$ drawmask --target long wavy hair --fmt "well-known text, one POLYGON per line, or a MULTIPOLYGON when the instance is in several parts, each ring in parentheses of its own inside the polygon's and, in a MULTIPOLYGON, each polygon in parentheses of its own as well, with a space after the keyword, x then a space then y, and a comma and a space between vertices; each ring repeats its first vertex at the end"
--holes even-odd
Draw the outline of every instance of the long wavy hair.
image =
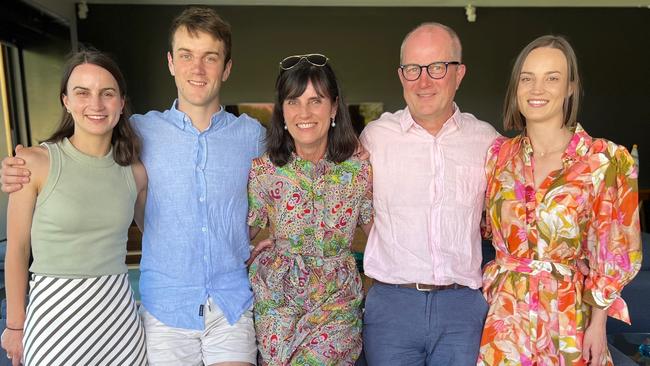
POLYGON ((310 81, 317 93, 337 104, 337 110, 334 120, 336 127, 328 129, 326 159, 336 163, 342 162, 350 158, 358 145, 358 140, 354 131, 347 107, 342 96, 335 74, 329 64, 322 66, 316 66, 304 61, 288 70, 282 70, 276 79, 276 97, 272 116, 266 138, 267 151, 272 162, 277 166, 284 166, 290 159, 291 155, 295 150, 295 143, 288 131, 284 129, 284 119, 282 107, 285 100, 302 96, 310 81))
POLYGON ((131 114, 127 97, 126 82, 124 77, 116 63, 109 57, 105 54, 96 50, 85 50, 73 54, 69 57, 64 67, 63 75, 61 80, 59 97, 62 107, 62 112, 58 127, 54 133, 42 142, 55 143, 73 135, 75 126, 74 120, 71 114, 67 112, 63 102, 63 98, 67 93, 67 87, 68 81, 74 69, 78 66, 84 64, 92 64, 100 67, 108 71, 114 78, 118 85, 120 97, 124 100, 124 107, 117 123, 112 132, 111 142, 113 149, 113 156, 116 163, 122 166, 126 166, 132 164, 139 158, 141 150, 141 143, 139 138, 135 131, 131 126, 129 120, 131 114))

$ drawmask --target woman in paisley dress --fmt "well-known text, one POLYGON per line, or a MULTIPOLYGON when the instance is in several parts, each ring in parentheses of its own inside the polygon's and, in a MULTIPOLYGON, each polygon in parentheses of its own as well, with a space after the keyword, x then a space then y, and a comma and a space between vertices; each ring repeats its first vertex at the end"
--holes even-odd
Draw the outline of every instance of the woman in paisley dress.
POLYGON ((498 138, 488 152, 487 170, 488 182, 486 197, 487 221, 497 255, 485 268, 483 290, 490 306, 481 342, 478 365, 612 365, 607 347, 605 325, 608 315, 629 323, 626 305, 620 295, 622 289, 638 272, 641 261, 637 182, 637 170, 630 155, 625 148, 603 139, 590 137, 576 120, 580 89, 576 57, 569 43, 563 37, 543 36, 526 46, 516 60, 505 100, 504 127, 523 131, 512 139, 498 138), (590 272, 584 276, 577 268, 576 261, 586 259, 590 272))
POLYGON ((362 283, 349 247, 358 223, 368 231, 372 220, 371 170, 369 163, 352 156, 358 142, 335 76, 325 56, 317 54, 288 56, 280 64, 281 70, 276 83, 276 100, 272 118, 267 134, 267 154, 253 161, 249 179, 249 223, 253 237, 260 228, 269 227, 274 244, 255 258, 250 267, 250 276, 255 298, 254 315, 261 365, 353 365, 361 350, 361 321, 362 283))

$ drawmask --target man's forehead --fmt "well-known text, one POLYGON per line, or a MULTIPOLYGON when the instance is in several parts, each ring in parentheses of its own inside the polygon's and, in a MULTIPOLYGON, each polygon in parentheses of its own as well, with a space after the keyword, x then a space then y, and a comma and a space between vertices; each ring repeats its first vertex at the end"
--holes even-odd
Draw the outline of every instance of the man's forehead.
POLYGON ((435 58, 439 60, 445 59, 451 57, 453 52, 453 41, 445 30, 438 28, 428 28, 426 29, 420 29, 409 36, 405 43, 402 56, 403 58, 402 62, 407 62, 411 58, 435 58))
POLYGON ((192 48, 218 48, 214 51, 221 51, 224 47, 223 41, 205 32, 198 30, 194 32, 190 32, 186 27, 181 27, 174 33, 173 44, 174 49, 185 48, 191 49, 192 48))
POLYGON ((419 44, 415 43, 411 44, 407 43, 402 56, 404 64, 410 61, 419 62, 424 62, 445 61, 452 56, 452 48, 447 44, 434 43, 428 42, 430 43, 421 43, 419 44))

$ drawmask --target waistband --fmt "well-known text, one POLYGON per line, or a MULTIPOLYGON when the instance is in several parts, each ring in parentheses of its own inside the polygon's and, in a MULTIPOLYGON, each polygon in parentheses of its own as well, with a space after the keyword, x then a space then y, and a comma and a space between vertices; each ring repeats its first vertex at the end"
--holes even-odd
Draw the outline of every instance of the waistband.
POLYGON ((272 250, 275 254, 292 259, 300 258, 304 262, 317 265, 322 265, 326 263, 336 263, 342 261, 342 260, 353 259, 352 252, 349 248, 344 248, 339 252, 333 255, 325 255, 321 253, 304 253, 292 251, 289 241, 283 240, 277 240, 272 248, 272 250))
POLYGON ((374 283, 393 287, 402 288, 407 288, 416 289, 423 292, 440 291, 444 290, 457 289, 467 288, 467 286, 456 284, 456 283, 448 285, 436 285, 415 283, 397 284, 391 284, 382 282, 377 280, 373 280, 374 283))
POLYGON ((561 281, 571 281, 574 275, 579 272, 576 265, 576 260, 571 260, 564 262, 555 262, 516 257, 502 252, 497 252, 495 263, 502 269, 527 274, 534 276, 550 276, 561 281))

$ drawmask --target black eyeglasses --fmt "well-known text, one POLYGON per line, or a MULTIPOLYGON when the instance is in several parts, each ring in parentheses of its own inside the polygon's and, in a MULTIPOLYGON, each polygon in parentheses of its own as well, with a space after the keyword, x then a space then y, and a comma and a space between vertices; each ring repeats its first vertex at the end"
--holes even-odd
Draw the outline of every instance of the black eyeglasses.
POLYGON ((297 65, 304 60, 312 65, 316 66, 321 67, 326 65, 329 59, 325 55, 319 54, 307 54, 303 55, 297 55, 289 56, 283 59, 279 64, 282 70, 289 70, 297 65))
POLYGON ((449 65, 460 65, 461 63, 457 61, 452 61, 446 62, 440 61, 438 62, 434 62, 427 65, 409 64, 404 65, 400 65, 401 72, 404 78, 408 81, 413 81, 418 80, 422 72, 422 69, 426 69, 429 76, 434 79, 441 79, 445 77, 447 73, 449 65))

